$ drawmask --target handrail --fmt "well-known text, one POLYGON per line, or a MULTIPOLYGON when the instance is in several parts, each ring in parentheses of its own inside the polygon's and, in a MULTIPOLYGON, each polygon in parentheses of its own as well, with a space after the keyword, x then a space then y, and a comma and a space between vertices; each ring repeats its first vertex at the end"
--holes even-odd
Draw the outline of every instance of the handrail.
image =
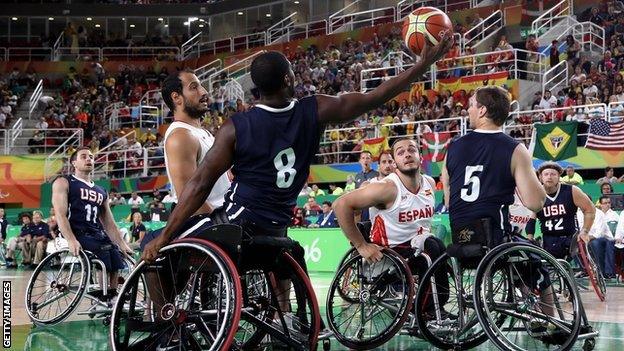
POLYGON ((365 23, 370 22, 371 25, 374 25, 380 21, 384 20, 388 22, 394 22, 396 7, 385 7, 345 14, 340 16, 336 16, 328 22, 328 33, 331 34, 337 32, 349 24, 349 30, 355 29, 354 24, 365 23), (376 12, 385 12, 380 16, 372 15, 376 12), (370 13, 370 18, 361 18, 363 17, 369 15, 370 13), (390 16, 384 13, 390 11, 390 16), (348 17, 351 20, 347 20, 348 17))
POLYGON ((158 56, 160 55, 169 56, 165 58, 176 60, 182 60, 180 48, 175 46, 134 46, 130 47, 102 47, 100 50, 100 55, 101 59, 110 58, 115 58, 124 57, 128 58, 138 56, 158 56))
POLYGON ((556 4, 550 9, 532 21, 531 28, 533 34, 539 35, 540 30, 547 27, 550 28, 554 20, 562 18, 564 16, 573 14, 573 1, 569 0, 563 0, 556 4))
POLYGON ((50 59, 53 57, 53 49, 49 47, 7 47, 7 60, 12 60, 12 57, 28 57, 28 60, 32 60, 35 56, 41 59, 41 60, 50 59), (25 50, 29 53, 24 54, 25 50))
POLYGON ((267 51, 261 50, 254 53, 244 58, 237 62, 231 64, 213 73, 208 77, 207 82, 208 85, 207 90, 212 93, 213 86, 214 81, 215 83, 215 78, 219 77, 221 74, 226 73, 228 76, 233 73, 250 66, 253 59, 267 51), (231 72, 229 72, 235 68, 237 69, 231 72))
POLYGON ((117 144, 122 140, 124 139, 129 140, 128 137, 132 135, 136 137, 136 130, 133 130, 128 133, 116 139, 115 140, 104 147, 100 149, 96 152, 96 155, 112 147, 117 144))
POLYGON ((200 82, 207 76, 217 71, 222 65, 222 60, 220 59, 216 59, 212 61, 195 69, 194 71, 200 82))
POLYGON ((491 36, 498 30, 504 27, 504 19, 503 14, 501 10, 497 10, 481 21, 472 28, 463 34, 460 47, 462 52, 464 52, 465 48, 469 46, 474 48, 491 36), (493 31, 489 33, 488 32, 491 28, 497 25, 498 24, 500 25, 493 31), (473 44, 471 44, 477 40, 479 41, 473 44))
POLYGON ((283 37, 288 35, 290 28, 294 25, 295 21, 294 17, 298 14, 296 11, 291 14, 273 25, 266 30, 266 44, 269 45, 274 43, 283 38, 283 37))
POLYGON ((476 8, 476 1, 472 0, 460 1, 454 1, 450 4, 448 0, 402 0, 396 4, 396 22, 400 21, 410 14, 411 12, 420 7, 426 6, 435 7, 443 11, 448 14, 449 12, 468 8, 476 8))
POLYGON ((32 115, 38 104, 39 100, 41 97, 43 93, 43 79, 40 79, 32 94, 29 99, 29 111, 28 118, 31 119, 32 115))
POLYGON ((117 118, 119 113, 119 110, 126 105, 122 102, 117 102, 107 105, 103 112, 104 119, 105 123, 108 122, 109 128, 111 130, 116 130, 118 126, 117 118))
POLYGON ((542 97, 546 90, 550 90, 551 92, 555 93, 554 88, 561 86, 566 87, 569 81, 569 70, 567 61, 561 61, 561 62, 547 70, 544 74, 542 80, 542 97))
POLYGON ((315 21, 304 23, 296 23, 289 29, 288 34, 288 41, 300 39, 308 39, 306 38, 327 34, 328 21, 324 19, 322 20, 315 21))
POLYGON ((23 119, 19 118, 13 125, 9 130, 7 136, 7 145, 6 150, 7 148, 7 154, 11 154, 11 150, 15 145, 15 141, 22 135, 24 130, 23 125, 23 119))
POLYGON ((511 126, 519 124, 515 121, 524 115, 536 115, 543 116, 555 114, 560 111, 566 111, 570 110, 577 111, 576 115, 580 110, 584 111, 583 114, 592 115, 596 114, 596 111, 604 111, 599 113, 606 118, 608 118, 609 111, 607 105, 603 103, 598 104, 591 104, 574 106, 564 107, 560 107, 544 109, 527 110, 519 111, 510 111, 510 118, 513 122, 508 125, 511 126))
POLYGON ((164 152, 163 147, 156 146, 154 147, 129 148, 118 150, 100 151, 94 155, 95 157, 93 175, 93 179, 110 178, 108 179, 125 178, 129 176, 148 176, 152 171, 157 170, 158 174, 164 174, 166 171, 164 160, 164 152))
POLYGON ((94 60, 102 61, 102 49, 99 47, 61 47, 63 46, 55 48, 54 53, 57 60, 61 60, 65 56, 69 56, 75 58, 81 58, 85 56, 91 55, 92 56, 96 56, 94 60))
POLYGON ((199 58, 200 52, 199 48, 201 41, 201 37, 202 33, 201 31, 196 34, 189 39, 180 46, 180 59, 185 60, 191 57, 194 52, 194 47, 197 47, 197 55, 199 58))
POLYGON ((77 145, 82 147, 83 143, 83 129, 78 128, 76 129, 63 129, 64 131, 68 131, 75 130, 66 140, 47 156, 44 162, 44 177, 46 181, 48 181, 57 174, 52 168, 55 163, 56 163, 60 158, 62 162, 67 156, 67 150, 77 145))
POLYGON ((57 52, 63 43, 64 39, 64 31, 60 33, 53 46, 53 55, 52 59, 53 61, 57 61, 61 58, 60 57, 57 52))

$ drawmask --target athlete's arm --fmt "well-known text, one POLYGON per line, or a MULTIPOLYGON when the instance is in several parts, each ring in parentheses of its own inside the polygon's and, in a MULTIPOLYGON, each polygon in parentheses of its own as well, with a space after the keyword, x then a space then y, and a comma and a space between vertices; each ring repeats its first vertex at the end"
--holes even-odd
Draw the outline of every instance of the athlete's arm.
MULTIPOLYGON (((174 188, 178 194, 182 193, 185 187, 197 169, 197 161, 200 148, 199 142, 186 129, 178 128, 169 135, 166 141, 165 149, 168 164, 167 169, 174 188)), ((213 210, 205 201, 196 213, 209 213, 213 210)))
POLYGON ((511 164, 511 171, 514 178, 519 195, 525 207, 526 207, 533 212, 537 212, 541 210, 545 202, 546 194, 542 185, 541 185, 533 168, 531 156, 526 148, 523 144, 518 144, 512 155, 511 164))
POLYGON ((142 259, 149 261, 154 260, 158 254, 159 249, 169 242, 171 237, 190 216, 197 211, 208 196, 218 178, 232 166, 235 148, 235 128, 231 119, 227 119, 216 134, 214 145, 208 152, 200 165, 184 188, 184 190, 178 197, 178 203, 171 215, 163 232, 155 239, 150 242, 145 248, 142 255, 142 259))
POLYGON ((576 186, 572 186, 572 192, 574 204, 579 208, 580 208, 583 214, 583 226, 581 227, 579 236, 584 240, 588 242, 589 236, 588 234, 593 224, 596 212, 596 209, 590 199, 581 189, 576 186))
POLYGON ((81 246, 72 230, 67 216, 68 214, 68 194, 69 184, 66 178, 60 177, 53 182, 52 189, 52 203, 55 213, 57 223, 59 230, 68 242, 69 250, 73 255, 77 256, 81 248, 81 246))
POLYGON ((448 211, 450 200, 450 182, 449 184, 450 179, 447 168, 446 167, 446 156, 443 162, 443 165, 440 178, 441 181, 443 186, 444 201, 444 205, 448 211))
POLYGON ((105 231, 113 243, 115 243, 119 248, 121 250, 129 254, 133 254, 133 251, 128 245, 123 238, 114 220, 114 218, 107 200, 103 205, 104 210, 99 215, 100 219, 102 222, 105 231))
POLYGON ((354 217, 356 210, 366 209, 372 207, 387 208, 391 206, 397 195, 397 190, 393 183, 386 182, 372 183, 365 187, 362 187, 341 196, 333 203, 334 212, 339 224, 345 235, 358 251, 362 257, 369 261, 378 262, 382 257, 380 250, 376 245, 367 243, 364 239, 362 234, 357 228, 354 217))
POLYGON ((451 32, 446 32, 438 45, 432 47, 426 44, 421 53, 421 59, 415 65, 393 78, 383 83, 375 89, 367 93, 359 93, 359 92, 344 94, 339 96, 317 95, 318 115, 319 121, 324 124, 331 123, 341 123, 351 121, 364 113, 377 107, 396 96, 403 91, 430 69, 430 66, 444 56, 449 50, 453 41, 451 32))

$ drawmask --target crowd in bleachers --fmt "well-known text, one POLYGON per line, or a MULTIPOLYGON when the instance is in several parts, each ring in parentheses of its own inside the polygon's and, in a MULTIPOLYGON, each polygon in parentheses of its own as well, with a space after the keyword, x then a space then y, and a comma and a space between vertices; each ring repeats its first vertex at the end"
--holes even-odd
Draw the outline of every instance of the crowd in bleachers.
POLYGON ((36 75, 33 71, 29 71, 24 74, 21 74, 18 69, 14 69, 7 74, 0 76, 0 129, 8 128, 15 119, 15 116, 18 108, 22 102, 26 91, 36 85, 36 75))

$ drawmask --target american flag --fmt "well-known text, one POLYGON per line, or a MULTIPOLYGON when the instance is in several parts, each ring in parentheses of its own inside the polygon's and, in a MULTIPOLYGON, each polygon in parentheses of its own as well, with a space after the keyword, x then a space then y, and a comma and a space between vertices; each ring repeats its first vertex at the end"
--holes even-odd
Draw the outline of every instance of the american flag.
POLYGON ((599 118, 590 120, 590 126, 589 133, 585 147, 590 149, 603 150, 624 150, 624 121, 611 123, 599 118))

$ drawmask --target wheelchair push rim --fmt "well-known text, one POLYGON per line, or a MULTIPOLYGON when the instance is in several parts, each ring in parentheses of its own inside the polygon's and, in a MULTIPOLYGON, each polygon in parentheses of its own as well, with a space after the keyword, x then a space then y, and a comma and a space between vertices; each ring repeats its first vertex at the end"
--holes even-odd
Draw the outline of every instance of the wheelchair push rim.
POLYGON ((584 269, 588 276, 588 278, 591 283, 596 294, 601 302, 604 302, 606 300, 606 296, 607 290, 606 283, 600 268, 596 263, 594 259, 594 255, 591 250, 589 244, 586 243, 580 238, 578 244, 579 248, 579 252, 583 265, 584 269))

